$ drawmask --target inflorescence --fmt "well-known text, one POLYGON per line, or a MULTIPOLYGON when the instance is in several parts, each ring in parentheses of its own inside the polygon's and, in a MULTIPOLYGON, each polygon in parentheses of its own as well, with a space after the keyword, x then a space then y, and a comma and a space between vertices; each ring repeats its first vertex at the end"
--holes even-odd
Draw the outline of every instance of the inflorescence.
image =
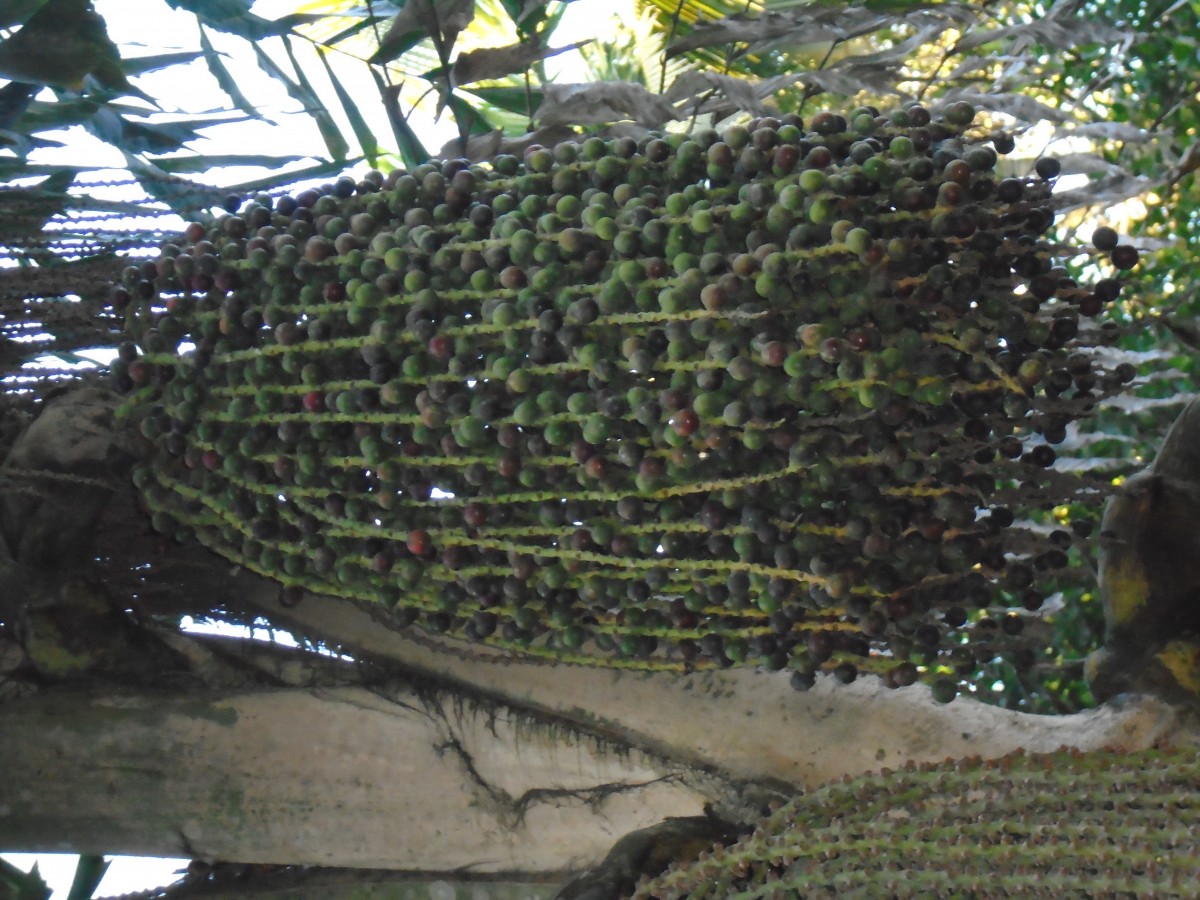
MULTIPOLYGON (((450 159, 275 199, 261 195, 207 224, 193 224, 156 259, 128 270, 117 297, 128 302, 131 337, 113 371, 151 449, 135 479, 158 531, 202 544, 287 586, 383 605, 402 623, 565 661, 639 668, 689 669, 744 664, 790 669, 799 688, 826 670, 847 681, 868 670, 900 686, 923 678, 946 700, 979 661, 1020 640, 1021 615, 1042 602, 1036 580, 1067 565, 1068 532, 1040 536, 1013 524, 1024 512, 1083 496, 1083 480, 1051 469, 1068 425, 1133 378, 1131 366, 1107 366, 1094 351, 1108 334, 1092 320, 1120 294, 1117 278, 1077 284, 1049 239, 1056 161, 1044 158, 1028 176, 996 172, 1013 139, 975 124, 975 111, 960 101, 933 117, 923 108, 769 119, 716 132, 572 142, 478 165, 450 159)), ((1138 252, 1101 227, 1094 244, 1118 271, 1135 265, 1138 252)))

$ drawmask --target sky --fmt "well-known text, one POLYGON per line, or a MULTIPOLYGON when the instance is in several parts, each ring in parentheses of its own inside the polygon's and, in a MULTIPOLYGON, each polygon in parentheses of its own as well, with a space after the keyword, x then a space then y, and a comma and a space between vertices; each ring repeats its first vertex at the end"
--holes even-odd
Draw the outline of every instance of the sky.
MULTIPOLYGON (((110 37, 120 45, 143 46, 146 53, 199 48, 195 18, 189 13, 171 9, 164 0, 94 0, 94 8, 104 17, 110 37)), ((252 121, 210 129, 210 138, 192 148, 201 153, 276 152, 324 154, 324 145, 310 119, 303 115, 276 113, 270 126, 252 121)), ((217 87, 203 61, 186 66, 178 66, 134 80, 150 96, 180 101, 185 113, 227 107, 230 101, 217 87)), ((188 860, 120 857, 114 859, 96 896, 117 895, 172 883, 188 860)), ((213 33, 211 37, 217 49, 229 52, 226 61, 246 93, 265 108, 278 110, 296 107, 281 86, 261 72, 254 62, 243 57, 245 43, 213 33)), ((611 14, 629 14, 633 0, 575 0, 555 34, 555 47, 595 36, 611 14)), ((43 151, 42 161, 52 163, 123 166, 121 154, 76 127, 66 133, 67 147, 43 151)), ((52 900, 66 900, 77 858, 69 854, 4 854, 4 858, 27 871, 35 864, 54 892, 52 900)), ((456 133, 451 123, 417 115, 412 122, 428 149, 435 150, 456 133)), ((377 88, 363 66, 334 65, 356 97, 375 97, 377 88)), ((392 133, 381 108, 366 101, 360 106, 374 132, 383 139, 392 133)), ((258 0, 252 11, 270 19, 296 8, 295 0, 258 0)), ((212 183, 228 184, 258 176, 262 172, 225 169, 205 177, 212 183)), ((323 78, 312 79, 335 116, 340 109, 331 91, 323 90, 323 78)), ((560 58, 554 65, 563 66, 562 77, 571 78, 570 58, 560 58)))

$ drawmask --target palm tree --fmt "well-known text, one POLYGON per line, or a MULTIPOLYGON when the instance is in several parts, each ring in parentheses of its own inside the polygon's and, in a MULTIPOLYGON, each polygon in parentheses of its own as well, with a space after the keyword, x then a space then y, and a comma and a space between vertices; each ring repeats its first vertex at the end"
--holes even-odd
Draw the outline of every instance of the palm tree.
MULTIPOLYGON (((7 689, 16 697, 50 679, 82 678, 139 685, 173 671, 218 684, 325 684, 350 706, 379 695, 430 706, 413 728, 429 728, 467 771, 476 763, 452 724, 452 706, 394 682, 399 660, 447 683, 485 691, 502 670, 507 700, 533 690, 539 710, 570 718, 567 694, 545 693, 545 670, 517 663, 499 670, 470 654, 439 656, 420 638, 398 637, 362 611, 326 597, 308 597, 292 611, 293 594, 244 570, 232 577, 198 546, 175 547, 149 534, 140 510, 113 509, 104 477, 67 468, 37 477, 47 459, 84 443, 67 425, 106 427, 109 400, 77 389, 99 384, 101 372, 78 373, 78 350, 123 345, 126 329, 141 329, 137 292, 171 213, 208 222, 221 207, 267 206, 301 178, 326 178, 356 162, 415 171, 432 156, 413 123, 413 109, 424 106, 454 121, 459 134, 437 154, 486 160, 573 135, 643 137, 657 129, 682 132, 773 116, 804 116, 899 98, 937 105, 967 98, 989 116, 987 127, 1018 132, 1043 121, 1092 143, 1066 166, 1098 175, 1063 204, 1067 208, 1110 203, 1155 185, 1181 202, 1147 226, 1160 237, 1196 215, 1181 189, 1194 177, 1186 144, 1195 116, 1194 90, 1138 118, 1113 84, 1092 84, 1086 76, 1115 40, 1127 40, 1131 83, 1148 92, 1161 87, 1163 42, 1190 27, 1179 4, 1141 19, 1142 33, 1065 2, 1051 7, 886 3, 857 5, 646 2, 615 39, 579 48, 599 79, 567 85, 546 78, 563 6, 520 2, 309 3, 277 21, 255 17, 241 3, 176 2, 202 26, 199 50, 124 60, 98 28, 61 36, 62 23, 88 14, 80 0, 51 0, 30 11, 0 50, 0 70, 17 79, 0 91, 0 112, 10 148, 0 238, 11 265, 2 278, 0 348, 8 379, 0 448, 14 447, 5 481, 3 532, 18 559, 4 560, 3 635, 22 639, 7 689), (254 181, 214 188, 188 178, 213 160, 179 152, 221 113, 165 123, 140 104, 128 79, 144 71, 201 60, 241 113, 262 116, 215 45, 237 40, 312 118, 325 143, 325 158, 313 161, 253 153, 221 160, 277 169, 254 181), (354 647, 354 666, 306 655, 296 673, 278 666, 273 653, 195 641, 178 633, 182 616, 252 624, 259 616, 304 628, 317 641, 354 647), (79 123, 124 152, 129 164, 123 181, 144 191, 139 200, 108 200, 88 184, 93 172, 30 162, 50 128, 79 123), (31 580, 25 563, 36 558, 39 573, 76 554, 85 535, 100 538, 81 580, 31 580), (81 400, 58 420, 42 415, 40 432, 25 428, 66 383, 81 400), (351 68, 366 70, 378 94, 368 98, 346 87, 351 68), (22 44, 56 48, 33 69, 22 44), (391 136, 369 126, 378 103, 391 136), (57 356, 57 366, 30 371, 30 360, 57 356), (68 639, 77 633, 104 639, 82 648, 68 639), (1153 143, 1142 139, 1155 128, 1167 134, 1153 143), (42 597, 45 606, 7 598, 42 597), (383 662, 365 663, 372 647, 383 662), (69 499, 70 516, 54 512, 69 499)), ((1059 585, 1068 601, 1053 633, 1036 636, 1050 652, 1027 667, 986 660, 969 683, 993 700, 1027 711, 1073 712, 1090 703, 1079 662, 1097 644, 1104 621, 1080 559, 1059 585)), ((1187 380, 1182 354, 1164 357, 1142 325, 1149 317, 1187 335, 1190 297, 1179 287, 1191 271, 1178 267, 1112 316, 1113 358, 1147 372, 1143 395, 1166 394, 1187 380)), ((1143 401, 1134 427, 1102 408, 1098 438, 1079 439, 1078 455, 1108 478, 1131 469, 1159 412, 1143 401)), ((642 775, 680 785, 653 810, 686 811, 694 795, 734 789, 726 771, 712 781, 647 755, 642 775)), ((206 714, 296 720, 330 710, 291 694, 214 705, 206 714)), ((560 683, 603 703, 610 683, 570 669, 560 683)), ((463 774, 454 769, 414 791, 431 804, 463 774)), ((905 732, 878 696, 865 704, 898 741, 905 732)), ((764 800, 782 772, 746 762, 764 800)), ((1045 514, 1045 531, 1084 515, 1078 504, 1045 514)), ((633 732, 640 729, 620 703, 603 715, 633 732)), ((676 687, 663 688, 679 711, 699 710, 676 687)), ((509 729, 519 737, 519 714, 491 707, 509 729)), ((614 793, 604 781, 579 790, 594 800, 614 793)), ((508 810, 517 795, 492 793, 489 800, 508 810)), ((741 681, 714 677, 738 699, 741 681)), ((765 747, 780 736, 767 729, 753 746, 765 747)), ((1195 74, 1180 63, 1180 84, 1194 84, 1195 74)), ((1098 9, 1124 15, 1120 4, 1098 9)))

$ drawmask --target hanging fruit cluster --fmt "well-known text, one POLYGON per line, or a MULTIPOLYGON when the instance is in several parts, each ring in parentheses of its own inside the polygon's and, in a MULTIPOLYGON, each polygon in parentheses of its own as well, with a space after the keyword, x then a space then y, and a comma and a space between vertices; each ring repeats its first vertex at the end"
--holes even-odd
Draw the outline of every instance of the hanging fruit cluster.
MULTIPOLYGON (((154 451, 135 478, 158 530, 204 545, 285 585, 383 605, 404 623, 565 661, 638 668, 700 668, 744 663, 791 669, 798 688, 826 670, 845 680, 876 671, 898 686, 926 679, 945 700, 978 662, 1018 639, 1022 618, 1006 609, 1038 606, 1037 575, 1066 565, 1066 532, 1047 538, 1013 524, 1026 508, 1067 501, 1087 487, 1079 478, 1049 470, 1068 425, 1133 377, 1129 367, 1108 368, 1092 350, 1106 332, 1089 321, 1120 293, 1115 278, 1084 287, 1068 277, 1047 240, 1057 162, 1043 159, 1029 177, 1000 177, 994 169, 1013 139, 984 133, 967 103, 952 103, 935 119, 922 107, 778 120, 697 133, 568 143, 476 166, 451 159, 273 200, 263 195, 207 225, 193 224, 155 260, 126 271, 132 337, 114 371, 154 451)), ((1103 228, 1096 239, 1118 270, 1135 264, 1137 253, 1103 228)))

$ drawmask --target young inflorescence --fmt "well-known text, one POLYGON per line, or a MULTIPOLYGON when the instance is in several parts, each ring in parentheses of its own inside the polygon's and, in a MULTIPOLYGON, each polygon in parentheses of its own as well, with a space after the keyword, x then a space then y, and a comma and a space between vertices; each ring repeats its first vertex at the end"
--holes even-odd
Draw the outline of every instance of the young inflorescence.
POLYGON ((958 760, 848 779, 797 798, 768 816, 749 837, 643 883, 634 895, 637 900, 863 897, 1107 897, 1186 896, 1200 877, 1200 859, 1194 852, 1191 817, 1197 805, 1194 789, 1200 770, 1193 747, 1168 751, 1020 754, 993 760, 958 760))

